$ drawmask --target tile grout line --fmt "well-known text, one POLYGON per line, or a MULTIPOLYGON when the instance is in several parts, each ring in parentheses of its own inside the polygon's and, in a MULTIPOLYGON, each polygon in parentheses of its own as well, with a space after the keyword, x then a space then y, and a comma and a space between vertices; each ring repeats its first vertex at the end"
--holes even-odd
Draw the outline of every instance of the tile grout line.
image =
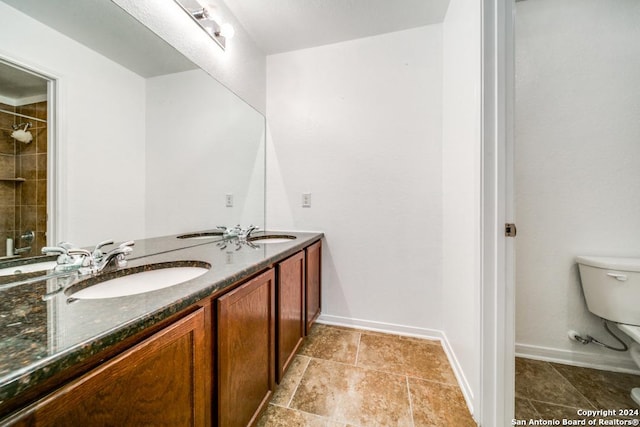
POLYGON ((566 408, 578 410, 578 409, 582 409, 584 408, 580 408, 558 403, 552 402, 548 402, 536 399, 526 398, 531 404, 536 413, 540 414, 541 415, 533 403, 534 402, 542 403, 548 405, 549 405, 566 408))
MULTIPOLYGON (((596 409, 597 407, 592 401, 585 396, 584 395, 574 384, 559 371, 549 362, 544 363, 548 363, 552 370, 557 373, 560 377, 569 383, 573 389, 591 405, 593 409, 596 409)), ((551 402, 546 402, 549 403, 553 403, 551 402)))
POLYGON ((445 386, 452 387, 460 389, 460 385, 456 383, 452 383, 440 381, 437 380, 420 377, 413 375, 407 374, 403 374, 405 375, 409 378, 425 381, 432 383, 434 383, 445 386))
POLYGON ((312 358, 305 356, 308 359, 306 364, 304 368, 301 373, 300 377, 296 383, 296 385, 288 401, 287 402, 286 408, 293 409, 295 409, 290 407, 292 401, 300 385, 308 367, 312 358))
POLYGON ((362 334, 360 331, 358 334, 358 342, 356 348, 356 352, 354 366, 358 366, 358 361, 360 346, 361 342, 362 334))
POLYGON ((407 376, 405 377, 406 381, 408 395, 409 405, 411 423, 411 427, 415 426, 415 423, 413 415, 413 410, 411 394, 409 381, 409 377, 407 376))
POLYGON ((530 407, 532 407, 536 415, 541 418, 542 416, 538 410, 533 404, 531 399, 527 399, 528 404, 529 402, 530 407))

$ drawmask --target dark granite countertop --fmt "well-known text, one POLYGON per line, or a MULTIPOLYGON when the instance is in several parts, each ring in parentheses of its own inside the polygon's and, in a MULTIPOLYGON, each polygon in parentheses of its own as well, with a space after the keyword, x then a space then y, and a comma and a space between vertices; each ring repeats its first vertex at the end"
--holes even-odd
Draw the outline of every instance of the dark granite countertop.
POLYGON ((150 269, 163 263, 180 263, 211 266, 210 270, 201 276, 184 283, 155 291, 129 296, 91 300, 74 300, 69 297, 71 291, 97 278, 53 278, 0 290, 0 411, 7 401, 39 384, 63 370, 80 363, 125 339, 132 336, 201 300, 223 293, 227 287, 261 271, 322 238, 322 233, 283 232, 263 233, 253 235, 276 234, 294 235, 296 239, 281 243, 258 243, 253 247, 243 244, 238 251, 234 243, 222 249, 217 245, 221 238, 203 239, 178 239, 175 235, 137 241, 126 268, 100 274, 121 275, 124 269, 150 269), (43 299, 44 295, 62 288, 62 291, 43 299))

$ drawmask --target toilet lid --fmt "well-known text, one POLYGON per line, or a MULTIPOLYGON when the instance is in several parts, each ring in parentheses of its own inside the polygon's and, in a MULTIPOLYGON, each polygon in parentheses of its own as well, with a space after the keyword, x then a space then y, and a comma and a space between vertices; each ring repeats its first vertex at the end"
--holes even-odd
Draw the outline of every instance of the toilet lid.
POLYGON ((624 324, 617 324, 617 327, 622 331, 628 335, 635 341, 639 343, 640 343, 640 326, 636 326, 624 324))
POLYGON ((578 264, 605 269, 617 270, 633 272, 640 272, 640 258, 609 257, 583 256, 578 256, 574 259, 578 264))

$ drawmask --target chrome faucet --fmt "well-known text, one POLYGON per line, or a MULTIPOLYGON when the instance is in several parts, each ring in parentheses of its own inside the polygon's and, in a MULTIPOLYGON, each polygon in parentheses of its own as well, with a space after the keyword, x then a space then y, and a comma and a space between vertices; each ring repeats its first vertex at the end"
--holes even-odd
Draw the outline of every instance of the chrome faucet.
POLYGON ((223 231, 223 238, 228 239, 237 238, 242 241, 246 241, 250 237, 251 233, 260 228, 257 226, 251 225, 246 228, 242 228, 240 224, 237 224, 236 226, 229 228, 222 226, 217 226, 218 229, 223 231))
POLYGON ((92 257, 96 263, 96 268, 98 272, 103 270, 108 264, 114 260, 117 264, 118 267, 124 267, 127 263, 126 256, 133 252, 132 246, 135 246, 135 241, 131 240, 120 244, 119 246, 109 251, 104 255, 100 249, 101 247, 113 243, 113 241, 103 242, 95 247, 92 257))
POLYGON ((136 243, 133 241, 128 241, 121 244, 117 247, 106 253, 102 252, 101 248, 110 244, 114 244, 112 240, 102 242, 95 246, 93 251, 77 248, 72 244, 68 242, 61 242, 55 247, 42 247, 42 253, 47 254, 59 254, 57 260, 57 265, 53 270, 58 272, 77 271, 81 274, 90 274, 97 273, 101 271, 115 259, 119 267, 123 267, 127 264, 126 256, 133 251, 132 246, 136 243))
POLYGON ((56 259, 57 264, 53 271, 59 272, 70 271, 77 270, 83 266, 84 258, 81 253, 75 252, 69 253, 73 248, 71 245, 65 242, 61 242, 58 246, 52 247, 42 247, 42 254, 51 255, 58 254, 57 261, 56 259))
POLYGON ((226 248, 229 241, 234 241, 236 245, 236 251, 241 249, 242 245, 245 244, 255 248, 256 246, 252 244, 249 240, 251 233, 260 228, 257 226, 251 225, 246 228, 242 228, 240 224, 230 228, 223 226, 218 226, 217 228, 223 231, 223 241, 217 243, 217 246, 222 250, 226 248))

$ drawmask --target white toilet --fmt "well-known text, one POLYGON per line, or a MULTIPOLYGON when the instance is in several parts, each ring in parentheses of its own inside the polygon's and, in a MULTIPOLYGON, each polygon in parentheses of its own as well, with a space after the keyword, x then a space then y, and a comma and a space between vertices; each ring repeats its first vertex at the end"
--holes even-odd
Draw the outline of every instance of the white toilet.
MULTIPOLYGON (((630 348, 631 357, 638 366, 640 366, 640 258, 595 257, 591 256, 580 256, 575 258, 579 268, 582 286, 589 311, 600 317, 617 323, 617 327, 635 341, 630 348)), ((631 392, 631 398, 640 406, 640 388, 634 388, 631 392)))

